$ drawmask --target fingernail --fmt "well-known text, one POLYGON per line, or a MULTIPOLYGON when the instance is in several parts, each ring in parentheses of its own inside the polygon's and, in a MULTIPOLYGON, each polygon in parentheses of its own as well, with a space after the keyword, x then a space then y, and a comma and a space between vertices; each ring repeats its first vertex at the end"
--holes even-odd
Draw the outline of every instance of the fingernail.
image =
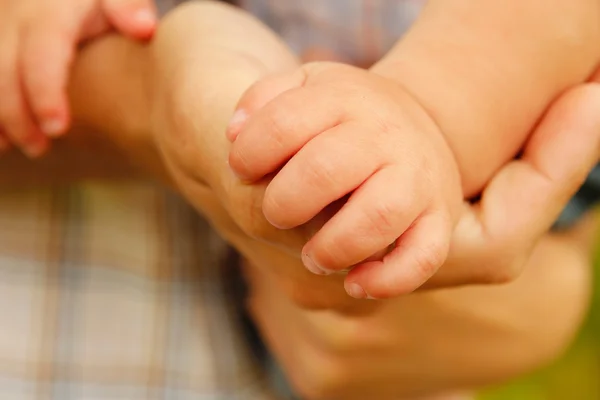
POLYGON ((367 295, 363 288, 358 284, 353 282, 347 283, 345 281, 344 286, 346 291, 348 295, 356 299, 363 299, 367 298, 367 295))
POLYGON ((316 264, 307 254, 303 253, 301 257, 304 265, 311 272, 316 275, 330 275, 330 272, 327 271, 316 264))
POLYGON ((138 23, 138 28, 151 28, 157 23, 157 18, 154 12, 149 9, 145 8, 139 10, 134 13, 133 19, 137 25, 138 23))
POLYGON ((65 132, 66 128, 66 123, 61 119, 56 118, 52 119, 49 119, 42 122, 40 128, 47 136, 52 137, 56 137, 60 136, 65 132))
POLYGON ((228 139, 232 142, 236 139, 239 132, 248 119, 248 115, 246 111, 242 109, 238 109, 233 115, 230 121, 226 130, 226 135, 228 139))

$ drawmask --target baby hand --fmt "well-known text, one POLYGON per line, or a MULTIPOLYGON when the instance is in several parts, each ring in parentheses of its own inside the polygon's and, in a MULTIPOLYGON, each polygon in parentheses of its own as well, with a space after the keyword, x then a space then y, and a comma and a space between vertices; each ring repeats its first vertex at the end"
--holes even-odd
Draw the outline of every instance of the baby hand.
POLYGON ((0 0, 0 120, 0 150, 5 149, 12 143, 30 157, 39 156, 47 150, 49 144, 48 137, 55 137, 64 133, 69 127, 70 119, 66 93, 69 67, 78 44, 101 34, 113 28, 121 33, 136 39, 146 39, 152 36, 156 25, 155 11, 151 0, 0 0))
POLYGON ((444 262, 449 249, 451 235, 461 207, 462 196, 458 169, 452 153, 438 127, 418 103, 399 85, 361 69, 334 63, 307 64, 294 73, 275 76, 262 81, 250 88, 242 98, 227 133, 232 145, 229 160, 231 168, 242 180, 252 183, 275 173, 266 191, 262 210, 268 222, 281 229, 290 229, 307 223, 333 203, 343 203, 340 209, 303 247, 302 256, 305 266, 314 273, 327 274, 352 268, 345 282, 347 293, 358 298, 389 298, 413 291, 431 277, 444 262), (389 248, 385 257, 372 257, 389 248))

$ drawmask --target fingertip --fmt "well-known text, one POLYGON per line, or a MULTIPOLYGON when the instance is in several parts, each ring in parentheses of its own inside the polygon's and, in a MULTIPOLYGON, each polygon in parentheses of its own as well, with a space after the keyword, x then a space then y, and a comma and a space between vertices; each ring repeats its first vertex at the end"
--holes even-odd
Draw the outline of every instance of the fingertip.
POLYGON ((107 13, 110 20, 117 30, 124 34, 140 40, 150 39, 153 35, 157 27, 158 21, 158 17, 155 9, 150 4, 136 5, 114 4, 109 3, 107 6, 107 13))
POLYGON ((134 12, 131 17, 132 29, 132 34, 141 39, 150 38, 153 34, 156 29, 157 25, 158 18, 156 14, 152 8, 149 7, 140 9, 134 12))
POLYGON ((349 296, 359 300, 361 299, 365 299, 369 298, 366 292, 361 285, 355 282, 349 281, 347 278, 344 282, 344 287, 346 292, 349 296))
POLYGON ((228 140, 232 143, 236 140, 248 119, 248 114, 246 110, 242 109, 237 109, 234 113, 228 125, 225 133, 228 140))
POLYGON ((69 103, 66 90, 69 72, 75 51, 73 44, 70 40, 75 38, 66 39, 63 35, 58 33, 58 28, 49 26, 43 35, 31 35, 24 44, 22 76, 25 101, 29 108, 28 113, 32 118, 36 128, 47 137, 58 137, 65 133, 69 126, 70 118, 69 103))
POLYGON ((382 289, 373 283, 372 273, 378 274, 382 271, 370 271, 373 269, 380 269, 377 264, 382 265, 381 261, 371 261, 356 265, 349 273, 344 282, 344 287, 347 293, 352 297, 358 299, 370 299, 368 300, 385 299, 391 297, 386 293, 382 293, 382 289))
POLYGON ((397 270, 403 266, 395 264, 390 272, 390 260, 386 261, 371 261, 362 263, 355 266, 349 273, 346 279, 347 284, 354 283, 360 285, 365 292, 365 299, 376 300, 382 300, 400 297, 412 293, 420 286, 414 282, 401 271, 397 270))
POLYGON ((292 201, 291 203, 287 200, 289 197, 285 191, 286 187, 290 187, 284 179, 284 186, 278 185, 279 181, 274 179, 268 185, 263 197, 262 208, 263 214, 265 218, 271 225, 280 230, 288 230, 293 229, 307 222, 301 215, 304 211, 302 202, 292 201))
POLYGON ((64 93, 56 92, 62 90, 57 87, 50 91, 50 89, 40 92, 44 94, 36 98, 31 98, 31 107, 35 116, 39 130, 49 138, 56 138, 65 134, 69 127, 70 119, 68 103, 64 93))
POLYGON ((242 154, 241 156, 237 148, 233 148, 235 149, 231 149, 228 158, 228 165, 230 170, 236 179, 246 184, 251 184, 253 181, 247 173, 246 174, 247 168, 242 154))
POLYGON ((296 226, 290 226, 286 224, 281 222, 278 217, 276 217, 270 212, 265 211, 264 205, 263 207, 263 213, 265 218, 269 224, 270 224, 277 229, 282 230, 287 230, 292 229, 296 226))
POLYGON ((303 263, 307 270, 316 275, 322 276, 331 275, 333 272, 326 269, 316 263, 313 258, 308 253, 303 251, 301 257, 303 263))
POLYGON ((39 127, 42 132, 47 136, 51 138, 56 138, 61 136, 65 134, 68 128, 68 118, 59 116, 51 116, 49 117, 45 117, 40 120, 39 127))

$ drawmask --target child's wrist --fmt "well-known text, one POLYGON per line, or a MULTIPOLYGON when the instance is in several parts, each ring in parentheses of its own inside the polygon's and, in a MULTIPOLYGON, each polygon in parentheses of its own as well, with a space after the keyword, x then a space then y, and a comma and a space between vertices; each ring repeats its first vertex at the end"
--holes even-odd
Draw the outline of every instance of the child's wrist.
POLYGON ((396 84, 400 87, 404 94, 402 97, 406 101, 418 108, 422 115, 424 115, 427 121, 423 126, 426 127, 428 123, 431 129, 424 128, 434 135, 440 140, 441 146, 437 148, 447 150, 448 158, 449 162, 446 167, 456 170, 460 178, 460 182, 463 188, 472 186, 470 175, 466 177, 467 181, 463 182, 464 178, 462 173, 464 166, 460 164, 460 159, 458 156, 460 153, 455 152, 452 137, 445 132, 445 128, 441 121, 437 118, 435 113, 432 113, 426 104, 408 88, 401 82, 395 81, 396 84))
POLYGON ((591 11, 599 9, 598 2, 583 2, 576 4, 566 0, 556 1, 556 10, 530 0, 520 4, 521 14, 515 15, 512 7, 507 7, 501 3, 485 2, 481 4, 476 18, 471 8, 464 1, 431 1, 422 16, 401 42, 383 59, 372 70, 401 84, 417 98, 441 126, 461 165, 464 189, 467 195, 476 194, 501 165, 516 155, 539 118, 551 103, 563 90, 586 79, 595 67, 600 55, 600 33, 597 15, 591 11), (532 18, 543 11, 547 19, 532 18))
MULTIPOLYGON (((428 117, 438 133, 454 157, 455 164, 460 173, 463 191, 467 196, 476 190, 473 189, 476 185, 472 170, 465 161, 464 150, 456 139, 452 134, 453 130, 448 128, 448 124, 444 114, 438 111, 438 105, 451 104, 452 99, 445 91, 435 87, 422 87, 418 84, 413 83, 419 79, 412 79, 415 75, 396 76, 388 70, 386 70, 389 64, 384 67, 377 65, 372 69, 372 72, 389 79, 401 86, 409 98, 419 106, 428 117), (427 94, 432 94, 432 96, 427 96, 427 94)), ((389 69, 395 72, 394 68, 389 69)))

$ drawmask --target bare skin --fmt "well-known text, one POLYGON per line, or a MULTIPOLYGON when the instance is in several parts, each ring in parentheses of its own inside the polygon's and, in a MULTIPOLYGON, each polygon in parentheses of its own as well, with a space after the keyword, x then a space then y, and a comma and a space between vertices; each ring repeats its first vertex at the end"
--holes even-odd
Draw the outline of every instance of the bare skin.
MULTIPOLYGON (((470 210, 478 218, 465 221, 463 237, 478 239, 464 243, 448 274, 462 273, 465 280, 470 270, 486 270, 477 263, 508 247, 527 261, 527 273, 514 283, 493 289, 479 288, 427 292, 389 303, 352 300, 346 296, 339 277, 315 277, 302 267, 299 259, 285 250, 285 245, 274 246, 248 236, 248 224, 260 195, 236 183, 225 162, 229 147, 223 133, 239 95, 264 74, 295 62, 294 58, 282 56, 283 46, 255 22, 230 9, 209 4, 187 6, 168 16, 151 47, 143 47, 114 36, 91 46, 79 57, 70 91, 79 126, 93 128, 64 139, 57 153, 87 149, 94 157, 73 158, 72 169, 80 169, 78 176, 68 176, 59 161, 48 160, 46 165, 36 164, 17 181, 18 166, 29 161, 18 157, 0 159, 3 185, 70 182, 94 176, 108 160, 115 159, 115 176, 132 180, 141 175, 168 182, 190 201, 248 259, 254 296, 251 304, 257 321, 297 389, 311 398, 346 398, 348 387, 360 394, 380 386, 383 396, 425 394, 425 385, 438 392, 503 380, 544 363, 560 352, 576 330, 587 304, 589 262, 587 245, 593 227, 564 236, 544 236, 540 226, 527 229, 517 245, 502 239, 517 229, 530 226, 530 210, 538 222, 540 202, 522 203, 513 225, 495 224, 497 236, 486 236, 483 244, 479 243, 478 217, 496 215, 488 210, 470 210), (293 359, 298 356, 291 344, 280 341, 283 327, 277 323, 280 310, 260 306, 266 300, 290 312, 290 322, 300 329, 293 346, 306 350, 305 358, 293 359), (467 322, 487 353, 472 352, 472 342, 460 327, 467 322), (385 355, 405 353, 410 348, 413 362, 407 361, 407 368, 398 368, 397 358, 385 355), (552 318, 540 318, 540 303, 547 307, 547 298, 556 301, 552 318), (415 367, 437 368, 426 381, 411 379, 420 370, 415 367), (471 361, 462 368, 450 371, 440 366, 453 366, 457 356, 471 361), (315 358, 332 367, 330 375, 313 368, 315 358), (106 154, 89 150, 94 139, 106 144, 106 154), (248 38, 248 29, 255 33, 257 39, 241 44, 240 37, 248 38), (364 366, 377 366, 377 376, 365 374, 364 366), (234 30, 214 21, 229 17, 234 30), (222 27, 222 35, 201 35, 208 30, 214 33, 215 25, 222 27), (359 359, 364 364, 352 372, 342 366, 358 365, 359 359), (306 307, 335 309, 321 312, 306 311, 306 307), (498 369, 482 368, 492 362, 498 369), (415 323, 404 326, 411 315, 415 323), (572 272, 564 276, 566 264, 572 272), (447 334, 446 327, 452 327, 452 335, 447 334), (372 352, 375 341, 380 347, 372 352), (419 315, 428 316, 419 323, 419 315), (214 62, 206 63, 209 54, 214 62)), ((600 101, 594 86, 565 98, 550 115, 543 135, 582 132, 581 140, 589 140, 586 147, 595 147, 597 127, 592 110, 600 101)), ((552 173, 544 185, 535 188, 550 210, 540 215, 549 219, 577 184, 564 185, 567 178, 552 173)), ((504 196, 506 187, 500 179, 483 205, 498 210, 511 205, 504 196)), ((592 152, 587 166, 564 164, 560 168, 579 180, 595 161, 592 152)), ((532 160, 544 161, 548 147, 532 146, 532 160)), ((503 177, 524 177, 518 164, 513 164, 503 177)), ((511 256, 493 266, 511 268, 511 256)), ((544 172, 546 163, 534 163, 544 172)), ((296 239, 289 235, 287 244, 296 239)))

